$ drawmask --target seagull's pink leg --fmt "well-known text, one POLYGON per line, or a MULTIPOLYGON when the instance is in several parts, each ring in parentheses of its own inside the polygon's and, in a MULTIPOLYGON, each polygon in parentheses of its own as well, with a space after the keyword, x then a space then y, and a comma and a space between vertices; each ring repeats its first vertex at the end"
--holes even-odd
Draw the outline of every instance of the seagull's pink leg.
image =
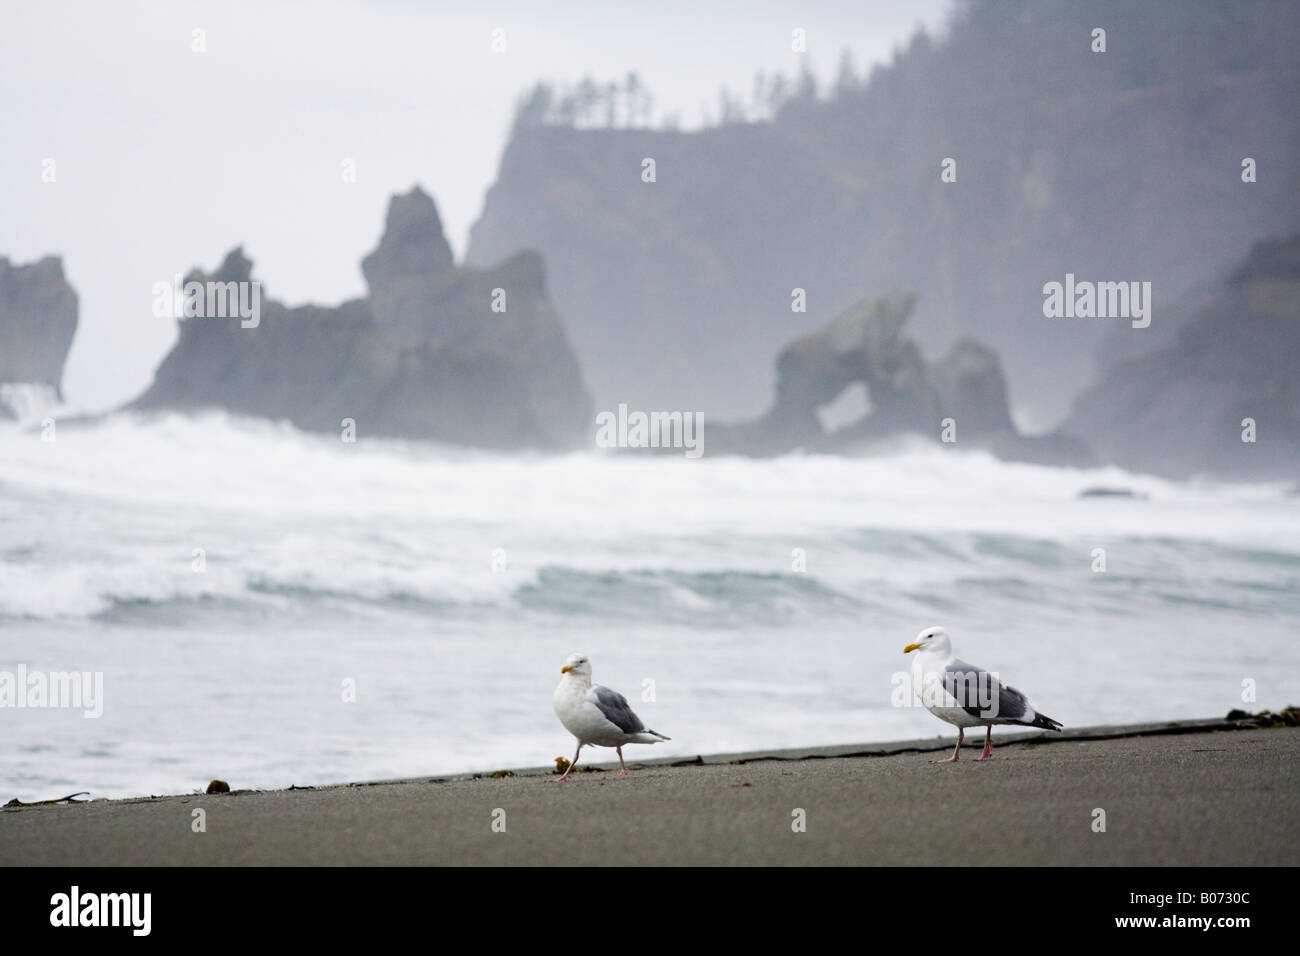
POLYGON ((937 760, 936 763, 954 763, 958 761, 958 757, 964 738, 964 728, 959 727, 959 737, 955 748, 951 757, 943 760, 937 760))
POLYGON ((990 758, 992 751, 991 735, 992 725, 990 724, 987 729, 986 742, 982 754, 977 760, 982 761, 990 758))
POLYGON ((577 749, 575 752, 575 757, 568 768, 563 775, 553 780, 553 782, 564 782, 569 778, 573 770, 576 765, 582 744, 580 742, 577 749))
POLYGON ((619 757, 621 768, 621 772, 613 779, 624 779, 627 775, 627 770, 620 747, 615 748, 619 757))

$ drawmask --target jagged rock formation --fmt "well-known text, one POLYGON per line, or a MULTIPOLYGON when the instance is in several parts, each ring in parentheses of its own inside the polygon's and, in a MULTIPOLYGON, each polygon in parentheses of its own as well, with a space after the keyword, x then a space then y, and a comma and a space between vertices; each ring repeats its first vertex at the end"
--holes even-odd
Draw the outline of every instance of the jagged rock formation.
POLYGON ((948 354, 929 368, 930 378, 939 398, 940 410, 955 413, 960 409, 962 428, 983 435, 1015 433, 1009 409, 1008 390, 997 355, 991 349, 972 339, 964 337, 956 342, 948 354))
POLYGON ((1300 467, 1300 242, 1300 236, 1257 244, 1242 263, 1217 285, 1208 303, 1197 308, 1172 346, 1115 363, 1077 401, 1065 427, 1085 438, 1103 459, 1131 469, 1178 477, 1196 474, 1237 479, 1293 479, 1300 467), (1254 442, 1243 441, 1245 418, 1254 421, 1254 442))
POLYGON ((1300 63, 1300 3, 1223 4, 1222 0, 1039 0, 1030 4, 977 0, 957 4, 951 29, 938 41, 919 36, 889 65, 827 99, 796 97, 769 119, 727 123, 690 132, 642 128, 598 129, 520 125, 508 146, 468 248, 469 263, 494 262, 525 246, 546 249, 553 289, 600 407, 694 408, 715 419, 753 416, 770 397, 770 358, 793 336, 878 289, 906 288, 922 294, 910 331, 930 356, 971 334, 995 349, 1015 388, 1015 402, 1037 422, 1059 421, 1097 373, 1091 354, 1121 332, 1116 322, 1045 319, 1041 286, 1071 273, 1090 280, 1151 281, 1157 306, 1145 343, 1170 345, 1178 329, 1169 305, 1259 238, 1300 229, 1300 63), (791 313, 791 289, 806 289, 809 313, 791 313), (1106 53, 1093 53, 1091 32, 1100 25, 1109 33, 1106 53), (1257 182, 1241 181, 1245 156, 1259 164, 1257 182), (641 182, 642 160, 657 163, 657 182, 641 182), (956 181, 941 182, 941 162, 954 159, 956 181))
POLYGON ((418 189, 404 196, 394 197, 388 211, 384 234, 378 247, 362 260, 362 271, 368 285, 370 310, 395 341, 413 344, 425 341, 434 330, 430 314, 423 304, 440 278, 455 275, 454 259, 432 199, 418 189))
POLYGON ((821 328, 795 340, 782 350, 776 361, 778 378, 775 403, 761 421, 760 431, 768 448, 776 451, 811 445, 825 448, 829 442, 816 412, 857 381, 864 384, 875 412, 843 430, 860 439, 900 431, 921 431, 938 424, 936 396, 926 376, 925 364, 915 342, 898 334, 914 308, 915 297, 907 293, 860 303, 821 328))
MULTIPOLYGON (((60 399, 64 365, 78 324, 78 301, 76 292, 66 280, 60 258, 51 256, 27 265, 13 266, 7 258, 0 258, 0 386, 18 385, 42 387, 60 399)), ((0 401, 0 416, 11 417, 7 401, 0 401)))
MULTIPOLYGON (((523 251, 491 270, 456 269, 433 200, 417 188, 390 201, 383 240, 362 264, 370 295, 332 308, 305 306, 291 309, 263 297, 259 324, 245 328, 238 318, 189 317, 179 320, 180 340, 158 368, 153 385, 131 405, 137 409, 216 407, 243 414, 286 419, 307 430, 338 431, 344 418, 355 420, 358 434, 423 438, 484 447, 556 449, 578 446, 587 440, 592 405, 559 318, 547 301, 543 265, 537 253, 523 251), (504 311, 492 311, 493 298, 504 303, 504 311)), ((252 263, 236 248, 213 274, 192 273, 185 281, 251 283, 252 263)))
POLYGON ((958 448, 984 448, 1003 458, 1055 464, 1088 464, 1092 458, 1084 444, 1061 433, 1036 438, 1019 435, 1009 412, 1006 384, 995 352, 972 340, 963 338, 939 362, 926 363, 916 342, 901 334, 916 305, 915 295, 896 293, 855 305, 820 328, 789 343, 776 360, 778 378, 775 402, 764 416, 748 423, 708 427, 707 445, 711 454, 731 452, 754 455, 776 455, 799 449, 818 452, 863 452, 880 440, 911 433, 940 441, 943 419, 954 420, 958 448), (872 408, 857 421, 828 432, 817 413, 855 384, 864 385, 872 408))

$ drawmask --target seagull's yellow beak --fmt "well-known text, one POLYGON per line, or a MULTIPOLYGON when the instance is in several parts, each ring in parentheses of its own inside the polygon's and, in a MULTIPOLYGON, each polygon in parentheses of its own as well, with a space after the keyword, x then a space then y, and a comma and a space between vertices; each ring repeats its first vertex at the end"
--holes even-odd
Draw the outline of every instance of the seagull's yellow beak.
POLYGON ((566 665, 561 668, 561 673, 569 673, 572 669, 570 666, 566 665))
POLYGON ((909 644, 903 649, 903 653, 906 654, 918 649, 920 649, 921 645, 916 643, 909 644))

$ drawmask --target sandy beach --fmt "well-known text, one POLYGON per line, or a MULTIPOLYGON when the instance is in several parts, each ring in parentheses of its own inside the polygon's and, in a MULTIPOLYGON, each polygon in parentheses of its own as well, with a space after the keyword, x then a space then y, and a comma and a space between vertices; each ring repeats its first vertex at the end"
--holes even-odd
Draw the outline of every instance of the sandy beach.
POLYGON ((265 792, 249 791, 7 808, 0 815, 1 865, 559 865, 576 864, 905 865, 1283 865, 1300 853, 1300 814, 1293 796, 1300 778, 1300 728, 1230 729, 1222 720, 1083 729, 1062 735, 1004 734, 990 761, 977 763, 978 747, 968 747, 957 765, 935 765, 953 739, 704 757, 697 762, 640 761, 630 747, 631 777, 618 781, 603 762, 557 786, 549 769, 516 770, 501 776, 465 776, 265 792), (196 810, 202 810, 206 832, 195 832, 196 810))

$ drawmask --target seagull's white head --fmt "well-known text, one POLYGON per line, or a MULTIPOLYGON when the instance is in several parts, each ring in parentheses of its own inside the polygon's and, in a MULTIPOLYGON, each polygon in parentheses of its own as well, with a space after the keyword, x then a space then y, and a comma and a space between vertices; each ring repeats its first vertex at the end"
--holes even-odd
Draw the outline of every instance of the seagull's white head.
POLYGON ((590 679, 592 672, 590 660, 585 654, 576 653, 569 656, 565 664, 561 669, 561 674, 572 674, 584 677, 590 679))
POLYGON ((902 650, 905 654, 919 649, 922 653, 930 652, 951 655, 951 643, 948 635, 944 627, 934 626, 921 631, 917 636, 914 643, 909 644, 902 650))

